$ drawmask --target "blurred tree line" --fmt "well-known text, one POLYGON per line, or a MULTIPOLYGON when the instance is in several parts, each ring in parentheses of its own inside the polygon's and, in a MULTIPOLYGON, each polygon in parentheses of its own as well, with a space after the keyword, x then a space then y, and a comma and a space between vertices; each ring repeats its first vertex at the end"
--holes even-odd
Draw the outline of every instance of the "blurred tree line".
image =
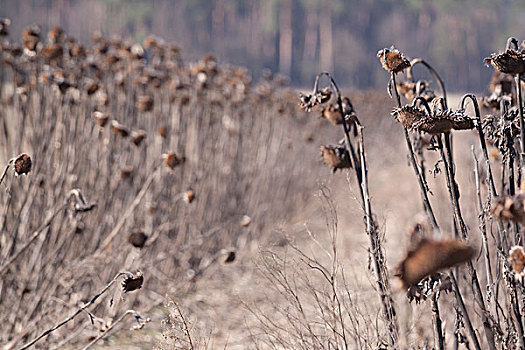
POLYGON ((223 62, 245 65, 257 75, 265 68, 290 76, 293 85, 309 84, 315 74, 321 70, 333 71, 342 85, 360 88, 376 88, 385 86, 386 75, 380 69, 375 55, 378 50, 393 44, 411 57, 424 57, 440 71, 450 89, 479 91, 488 82, 491 70, 483 66, 482 59, 494 51, 503 50, 507 36, 512 35, 525 40, 525 26, 519 24, 525 17, 525 2, 518 0, 308 0, 94 0, 88 1, 76 0, 0 0, 0 15, 13 19, 12 36, 19 36, 24 26, 35 23, 43 25, 44 30, 58 24, 81 41, 87 41, 92 31, 99 30, 106 35, 119 35, 139 41, 150 33, 180 45, 184 56, 192 59, 211 52, 223 62))

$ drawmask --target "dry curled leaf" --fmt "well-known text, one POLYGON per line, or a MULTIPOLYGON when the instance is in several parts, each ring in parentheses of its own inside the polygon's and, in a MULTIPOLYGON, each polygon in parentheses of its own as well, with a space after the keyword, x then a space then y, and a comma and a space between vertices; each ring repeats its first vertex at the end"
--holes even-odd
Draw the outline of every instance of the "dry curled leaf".
POLYGON ((443 269, 452 267, 459 264, 467 261, 473 256, 475 251, 473 247, 462 241, 453 239, 446 239, 438 241, 426 239, 422 239, 414 249, 410 250, 404 260, 399 264, 396 276, 400 278, 405 289, 415 285, 422 279, 435 273, 443 269))

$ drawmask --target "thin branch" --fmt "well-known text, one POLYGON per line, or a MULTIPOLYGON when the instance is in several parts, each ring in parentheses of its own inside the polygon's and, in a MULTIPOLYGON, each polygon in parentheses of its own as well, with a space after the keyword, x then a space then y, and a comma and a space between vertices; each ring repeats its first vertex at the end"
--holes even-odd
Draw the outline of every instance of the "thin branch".
POLYGON ((39 336, 22 346, 19 350, 23 350, 28 348, 33 345, 41 339, 46 336, 63 326, 72 320, 80 314, 87 308, 95 303, 95 301, 109 289, 117 280, 121 276, 125 275, 129 276, 133 276, 133 273, 125 271, 124 272, 120 272, 116 274, 114 278, 102 289, 87 303, 79 308, 75 313, 65 319, 54 326, 50 328, 45 331, 39 336))

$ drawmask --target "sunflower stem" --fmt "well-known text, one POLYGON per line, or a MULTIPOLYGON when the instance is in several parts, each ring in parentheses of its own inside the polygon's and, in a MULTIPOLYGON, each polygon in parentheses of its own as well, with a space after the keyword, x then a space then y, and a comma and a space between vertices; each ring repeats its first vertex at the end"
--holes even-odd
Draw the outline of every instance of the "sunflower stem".
MULTIPOLYGON (((428 187, 422 176, 421 172, 419 168, 410 137, 408 130, 404 127, 405 138, 409 152, 411 163, 417 178, 423 200, 424 208, 432 223, 434 230, 439 234, 440 230, 429 200, 428 197, 428 187)), ((392 81, 396 97, 398 108, 401 108, 401 102, 396 83, 395 73, 391 73, 392 81)))

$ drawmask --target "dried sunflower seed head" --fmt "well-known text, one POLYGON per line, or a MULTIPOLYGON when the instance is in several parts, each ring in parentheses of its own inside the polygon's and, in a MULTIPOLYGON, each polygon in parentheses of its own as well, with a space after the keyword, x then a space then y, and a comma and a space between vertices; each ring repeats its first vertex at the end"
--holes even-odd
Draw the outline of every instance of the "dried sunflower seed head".
POLYGON ((141 96, 138 98, 137 105, 137 109, 141 112, 147 112, 152 110, 154 105, 154 101, 152 97, 148 95, 144 95, 146 96, 141 96))
POLYGON ((299 104, 301 109, 307 112, 312 111, 310 110, 316 106, 316 101, 314 96, 310 94, 308 94, 300 93, 300 104, 299 104))
POLYGON ((408 288, 417 284, 424 278, 432 275, 443 269, 457 265, 467 261, 473 256, 475 251, 473 247, 462 241, 453 239, 434 240, 422 239, 416 247, 408 252, 404 260, 399 264, 396 276, 400 278, 405 288, 408 288))
POLYGON ((128 129, 117 121, 112 119, 111 126, 113 134, 117 135, 117 134, 124 138, 128 137, 130 133, 128 129))
POLYGON ((17 176, 19 175, 26 174, 26 175, 31 171, 32 167, 32 161, 30 156, 24 153, 20 155, 14 160, 14 169, 17 176))
POLYGON ((128 242, 132 245, 137 248, 143 248, 148 238, 148 235, 141 231, 133 231, 128 237, 128 242))
POLYGON ((504 196, 496 199, 492 209, 491 214, 498 219, 506 221, 511 221, 525 225, 525 210, 524 205, 525 197, 522 195, 517 195, 515 196, 504 196))
POLYGON ((183 198, 185 202, 189 204, 193 202, 195 198, 195 192, 193 190, 189 190, 184 193, 184 197, 183 198))
POLYGON ((469 130, 474 128, 475 127, 473 119, 463 115, 457 115, 453 120, 453 129, 458 130, 469 130))
POLYGON ((395 108, 391 113, 392 116, 406 128, 408 129, 412 128, 415 123, 427 117, 427 114, 420 108, 408 105, 406 105, 400 108, 395 108))
POLYGON ((129 275, 123 280, 122 285, 123 290, 125 293, 133 291, 141 288, 143 284, 144 280, 143 274, 141 271, 137 271, 134 275, 129 275))
POLYGON ((308 112, 312 110, 316 106, 323 104, 329 101, 331 97, 331 92, 329 88, 324 88, 312 94, 308 94, 300 93, 300 108, 308 112))
POLYGON ((391 73, 398 73, 411 66, 411 65, 407 58, 400 52, 392 46, 390 49, 386 48, 379 50, 377 54, 384 69, 391 73))
POLYGON ((96 122, 96 123, 100 128, 104 128, 107 124, 109 120, 109 115, 108 113, 104 113, 99 111, 95 111, 94 113, 93 111, 93 117, 95 118, 96 122))
POLYGON ((236 252, 232 250, 228 252, 225 259, 224 258, 224 263, 231 263, 235 261, 236 257, 236 252))
POLYGON ((316 95, 319 102, 321 104, 325 103, 329 101, 331 97, 331 91, 328 87, 320 90, 316 95))
POLYGON ((334 125, 338 125, 342 124, 342 115, 336 105, 331 105, 326 108, 324 108, 321 112, 321 117, 326 119, 331 123, 334 125))
POLYGON ((458 130, 465 130, 474 128, 474 121, 463 113, 462 111, 444 110, 446 111, 438 111, 432 116, 424 118, 413 124, 412 128, 416 130, 428 133, 434 135, 450 131, 453 129, 458 130))
POLYGON ((166 165, 171 169, 173 169, 179 165, 183 164, 185 161, 186 160, 184 156, 180 157, 178 156, 174 153, 167 153, 169 154, 164 154, 163 157, 165 160, 166 165))
POLYGON ((433 135, 436 135, 450 131, 453 128, 454 124, 452 120, 444 118, 437 118, 427 117, 413 124, 413 129, 433 135))
POLYGON ((514 271, 516 280, 521 281, 522 279, 525 274, 524 267, 525 269, 525 253, 523 247, 519 246, 515 246, 510 249, 509 254, 509 259, 512 266, 513 270, 514 271))
POLYGON ((503 73, 512 74, 520 74, 525 72, 525 63, 523 53, 510 49, 509 49, 504 52, 498 54, 494 53, 484 59, 485 64, 488 65, 489 63, 497 70, 503 73))
POLYGON ((146 137, 146 132, 142 130, 137 130, 139 131, 134 131, 131 133, 132 141, 134 145, 139 146, 143 141, 146 137))
POLYGON ((351 168, 351 163, 349 157, 343 146, 336 146, 330 145, 324 146, 324 144, 321 148, 321 153, 322 161, 331 168, 333 174, 338 170, 336 169, 351 168))

